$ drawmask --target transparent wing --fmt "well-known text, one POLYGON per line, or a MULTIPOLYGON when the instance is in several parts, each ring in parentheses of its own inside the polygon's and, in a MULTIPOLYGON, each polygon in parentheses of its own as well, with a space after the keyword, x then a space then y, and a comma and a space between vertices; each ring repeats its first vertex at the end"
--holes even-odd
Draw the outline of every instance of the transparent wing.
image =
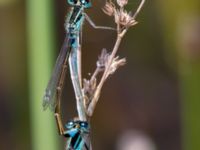
POLYGON ((53 72, 49 81, 43 97, 43 108, 45 111, 48 107, 52 110, 56 109, 55 108, 56 103, 55 96, 56 90, 60 77, 62 70, 63 65, 65 61, 65 59, 68 59, 70 51, 69 44, 69 40, 68 36, 66 36, 64 42, 62 46, 58 58, 57 56, 56 64, 55 64, 53 72))

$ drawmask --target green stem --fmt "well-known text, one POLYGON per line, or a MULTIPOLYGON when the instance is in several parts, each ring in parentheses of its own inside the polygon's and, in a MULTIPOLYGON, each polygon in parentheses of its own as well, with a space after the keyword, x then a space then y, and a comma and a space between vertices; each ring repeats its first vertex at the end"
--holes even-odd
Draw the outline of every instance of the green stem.
POLYGON ((27 23, 28 41, 28 45, 29 79, 30 103, 30 114, 31 126, 32 150, 54 150, 58 149, 57 135, 56 130, 54 118, 53 114, 49 112, 43 112, 42 105, 42 99, 45 87, 50 76, 51 70, 53 68, 50 68, 51 64, 52 53, 55 49, 55 36, 53 30, 53 20, 54 16, 53 5, 53 0, 27 0, 27 23))

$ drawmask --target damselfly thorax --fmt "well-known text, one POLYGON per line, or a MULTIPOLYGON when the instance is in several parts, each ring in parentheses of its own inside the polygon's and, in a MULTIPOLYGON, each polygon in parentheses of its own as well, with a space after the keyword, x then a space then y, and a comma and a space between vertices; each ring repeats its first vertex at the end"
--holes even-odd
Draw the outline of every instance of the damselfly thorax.
POLYGON ((89 133, 90 128, 88 123, 84 121, 77 120, 75 121, 71 121, 66 124, 66 126, 67 130, 64 132, 64 136, 67 138, 66 149, 67 150, 91 150, 90 136, 89 133))

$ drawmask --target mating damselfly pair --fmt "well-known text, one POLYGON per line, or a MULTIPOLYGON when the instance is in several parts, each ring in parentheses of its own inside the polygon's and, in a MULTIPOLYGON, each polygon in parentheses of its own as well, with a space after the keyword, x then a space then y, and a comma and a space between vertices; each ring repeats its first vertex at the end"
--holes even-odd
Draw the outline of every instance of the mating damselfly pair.
POLYGON ((66 150, 91 150, 91 147, 89 135, 90 129, 84 109, 83 98, 81 83, 81 64, 80 60, 81 42, 82 26, 85 19, 95 28, 100 29, 109 29, 113 30, 113 28, 100 26, 96 26, 89 17, 83 10, 92 6, 90 0, 67 0, 68 4, 72 7, 66 19, 65 26, 66 32, 66 36, 58 57, 51 77, 47 86, 43 100, 43 109, 49 108, 54 111, 59 132, 63 136, 67 137, 67 143, 66 150), (74 90, 75 92, 76 99, 78 112, 79 120, 74 120, 67 123, 65 129, 61 119, 60 107, 61 99, 61 95, 66 74, 68 64, 69 64, 70 72, 74 90))

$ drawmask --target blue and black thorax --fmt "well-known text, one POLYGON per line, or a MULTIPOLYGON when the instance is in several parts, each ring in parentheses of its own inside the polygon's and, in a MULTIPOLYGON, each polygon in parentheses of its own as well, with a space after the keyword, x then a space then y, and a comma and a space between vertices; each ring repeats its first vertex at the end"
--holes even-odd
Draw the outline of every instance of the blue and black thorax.
POLYGON ((84 10, 85 8, 89 8, 91 5, 90 1, 88 0, 68 0, 68 2, 72 7, 72 9, 68 17, 67 16, 66 25, 65 23, 66 27, 67 33, 72 34, 73 37, 73 34, 75 34, 80 31, 84 18, 84 10))
POLYGON ((66 29, 68 34, 75 34, 79 32, 82 24, 83 22, 84 16, 83 11, 83 7, 79 6, 76 6, 72 8, 72 10, 67 19, 66 25, 66 29))
POLYGON ((78 121, 71 121, 66 124, 66 126, 67 130, 64 132, 64 136, 68 138, 66 148, 66 150, 89 150, 90 148, 90 141, 89 136, 90 128, 88 122, 84 121, 76 120, 78 121))
POLYGON ((73 47, 76 47, 77 45, 77 40, 76 40, 80 33, 81 28, 83 23, 84 17, 84 9, 87 8, 91 7, 91 3, 90 0, 67 0, 68 3, 71 7, 71 11, 67 17, 67 19, 65 24, 65 28, 68 35, 70 41, 70 45, 73 47))

